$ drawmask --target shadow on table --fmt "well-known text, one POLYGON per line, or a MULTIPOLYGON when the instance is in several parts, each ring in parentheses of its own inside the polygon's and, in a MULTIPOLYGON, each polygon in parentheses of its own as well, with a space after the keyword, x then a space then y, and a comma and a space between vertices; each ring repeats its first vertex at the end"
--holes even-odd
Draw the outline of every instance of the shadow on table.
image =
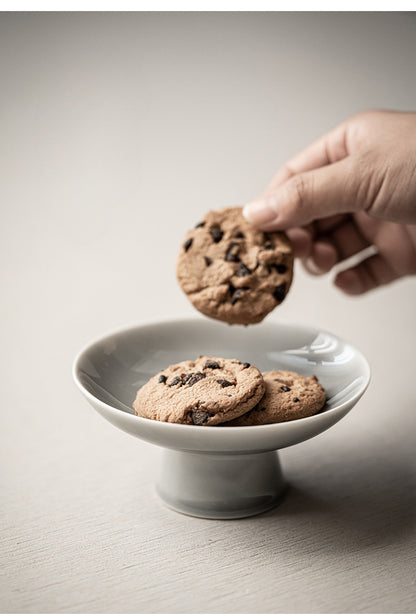
POLYGON ((343 550, 375 547, 402 541, 416 529, 416 478, 415 465, 411 466, 399 460, 394 460, 386 458, 374 458, 366 463, 352 465, 350 472, 346 472, 345 466, 337 472, 337 465, 333 465, 325 478, 309 476, 307 480, 287 477, 289 484, 285 499, 278 507, 261 516, 277 527, 283 525, 289 530, 293 530, 293 523, 302 519, 302 523, 295 525, 310 543, 310 533, 316 537, 317 532, 324 539, 320 548, 332 550, 339 548, 343 550))

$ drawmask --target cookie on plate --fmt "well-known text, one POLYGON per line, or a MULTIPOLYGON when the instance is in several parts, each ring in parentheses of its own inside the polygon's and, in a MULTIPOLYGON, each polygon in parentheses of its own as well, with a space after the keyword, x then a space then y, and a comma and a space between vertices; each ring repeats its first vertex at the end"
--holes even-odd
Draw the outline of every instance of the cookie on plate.
POLYGON ((272 310, 283 301, 287 294, 292 281, 293 271, 293 251, 288 237, 282 232, 263 232, 255 228, 244 218, 240 207, 231 207, 208 212, 195 228, 187 233, 181 246, 177 262, 177 276, 179 284, 194 306, 204 315, 232 324, 251 324, 259 322, 272 310))
POLYGON ((238 360, 204 356, 200 356, 194 361, 185 361, 170 366, 153 377, 138 391, 133 405, 136 415, 147 418, 165 422, 213 426, 233 419, 253 408, 262 397, 265 390, 265 384, 260 371, 248 363, 243 363, 238 360))
POLYGON ((307 417, 315 414, 322 409, 326 401, 325 391, 315 376, 307 377, 302 376, 295 372, 287 371, 270 371, 262 374, 266 385, 265 395, 252 410, 226 425, 233 426, 245 426, 260 425, 283 422, 307 417))

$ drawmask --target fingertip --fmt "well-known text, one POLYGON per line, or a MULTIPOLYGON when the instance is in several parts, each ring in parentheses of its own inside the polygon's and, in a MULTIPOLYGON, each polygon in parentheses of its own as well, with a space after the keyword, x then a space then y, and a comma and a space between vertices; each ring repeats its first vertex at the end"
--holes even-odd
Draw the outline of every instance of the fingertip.
POLYGON ((338 259, 337 251, 334 246, 326 242, 319 241, 311 245, 310 253, 302 261, 305 270, 310 274, 316 276, 323 275, 329 272, 336 263, 338 259))
POLYGON ((330 271, 338 261, 338 254, 336 249, 334 245, 328 242, 318 241, 313 245, 312 258, 316 266, 321 273, 326 273, 330 271))
POLYGON ((269 198, 270 199, 259 199, 248 203, 244 205, 242 212, 247 221, 257 227, 261 228, 266 226, 269 227, 275 224, 277 217, 277 212, 273 200, 269 198))
POLYGON ((252 203, 254 202, 249 202, 245 204, 242 209, 242 213, 244 217, 248 222, 252 223, 251 210, 253 209, 252 207, 252 203))
POLYGON ((310 255, 312 248, 312 236, 310 232, 304 228, 298 227, 286 230, 286 233, 290 240, 292 245, 295 256, 300 259, 306 259, 310 255))
POLYGON ((313 259, 310 256, 305 259, 302 260, 302 264, 307 273, 308 273, 314 276, 318 276, 323 274, 326 272, 321 271, 318 267, 313 259))
POLYGON ((356 269, 347 269, 337 274, 334 280, 334 285, 345 293, 349 295, 359 295, 365 292, 365 289, 362 281, 356 269))

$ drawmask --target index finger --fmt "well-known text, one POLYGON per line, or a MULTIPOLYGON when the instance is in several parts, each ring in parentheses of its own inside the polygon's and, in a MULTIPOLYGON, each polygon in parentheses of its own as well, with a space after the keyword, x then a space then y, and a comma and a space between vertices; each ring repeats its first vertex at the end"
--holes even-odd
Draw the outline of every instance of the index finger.
POLYGON ((341 160, 349 155, 346 135, 347 133, 347 126, 344 122, 311 144, 292 158, 277 172, 264 192, 262 196, 266 196, 273 192, 276 188, 297 174, 316 169, 341 160))

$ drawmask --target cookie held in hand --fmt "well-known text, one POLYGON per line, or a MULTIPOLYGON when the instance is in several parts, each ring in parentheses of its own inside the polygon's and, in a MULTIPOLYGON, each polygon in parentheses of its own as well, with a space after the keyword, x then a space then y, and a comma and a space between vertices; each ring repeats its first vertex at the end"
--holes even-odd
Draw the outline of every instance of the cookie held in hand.
POLYGON ((285 234, 280 232, 263 232, 255 228, 244 218, 240 207, 232 207, 210 212, 190 231, 186 235, 180 250, 177 263, 177 276, 179 284, 194 306, 204 315, 232 324, 252 324, 260 322, 266 315, 284 300, 291 285, 293 274, 293 251, 289 240, 285 234))
POLYGON ((230 422, 227 426, 250 426, 284 422, 310 416, 315 414, 322 409, 326 401, 325 391, 315 376, 307 377, 302 376, 295 372, 287 371, 272 371, 263 373, 266 389, 264 396, 252 410, 230 422))
POLYGON ((264 394, 265 386, 261 372, 253 366, 235 359, 226 359, 214 357, 200 356, 194 361, 185 361, 170 366, 153 377, 138 391, 133 405, 136 415, 147 418, 165 422, 211 426, 232 420, 254 407, 264 394))

